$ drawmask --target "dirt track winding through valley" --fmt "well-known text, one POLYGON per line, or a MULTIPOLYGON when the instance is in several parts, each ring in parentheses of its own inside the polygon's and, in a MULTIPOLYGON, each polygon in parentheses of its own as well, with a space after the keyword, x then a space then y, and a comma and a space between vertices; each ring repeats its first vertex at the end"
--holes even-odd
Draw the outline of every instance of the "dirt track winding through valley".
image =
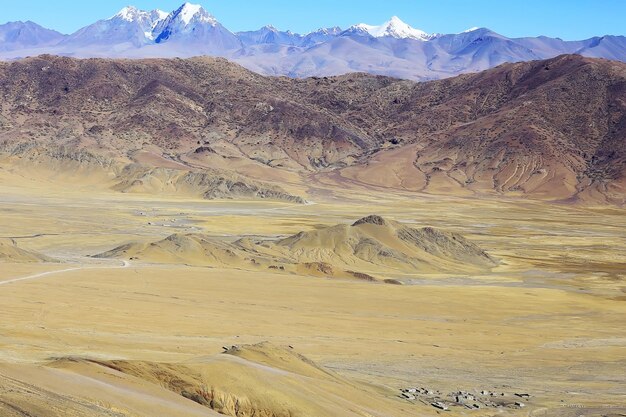
POLYGON ((121 266, 113 267, 114 266, 84 267, 77 267, 60 270, 44 272, 31 275, 23 277, 11 279, 4 281, 0 281, 0 285, 5 285, 17 282, 38 279, 47 276, 59 274, 72 271, 92 269, 118 269, 127 268, 131 265, 129 262, 124 260, 121 266))

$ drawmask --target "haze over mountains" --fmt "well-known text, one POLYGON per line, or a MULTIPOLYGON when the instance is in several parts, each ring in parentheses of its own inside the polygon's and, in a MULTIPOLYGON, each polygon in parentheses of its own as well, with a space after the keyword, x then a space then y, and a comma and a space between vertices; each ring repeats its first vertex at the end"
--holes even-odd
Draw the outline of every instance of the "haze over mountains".
POLYGON ((626 61, 626 37, 606 35, 578 41, 567 41, 549 37, 508 38, 485 28, 474 28, 458 34, 430 34, 411 27, 395 16, 382 25, 356 24, 344 30, 338 27, 325 28, 303 35, 266 26, 257 30, 233 33, 199 5, 186 3, 170 13, 158 10, 142 11, 130 6, 123 9, 112 17, 98 21, 68 36, 42 27, 32 22, 14 22, 0 25, 0 59, 14 59, 47 53, 75 57, 135 58, 180 57, 207 55, 225 57, 261 74, 297 77, 337 75, 352 72, 363 72, 416 80, 440 79, 468 72, 475 72, 491 68, 506 62, 517 62, 550 58, 562 54, 579 54, 590 57, 626 61))

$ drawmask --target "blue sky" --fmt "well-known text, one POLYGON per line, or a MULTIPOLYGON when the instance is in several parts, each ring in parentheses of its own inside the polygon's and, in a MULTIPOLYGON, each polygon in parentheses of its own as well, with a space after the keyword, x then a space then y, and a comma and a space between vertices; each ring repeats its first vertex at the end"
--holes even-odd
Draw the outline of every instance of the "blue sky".
MULTIPOLYGON (((315 0, 311 1, 277 0, 201 0, 190 2, 201 4, 228 28, 234 31, 255 29, 266 24, 272 24, 280 29, 289 29, 303 33, 322 27, 338 25, 344 28, 356 23, 380 24, 395 14, 410 25, 428 32, 455 33, 474 26, 487 27, 509 37, 545 35, 570 40, 607 34, 626 35, 626 0, 315 0)), ((142 9, 161 9, 169 12, 182 4, 183 0, 116 0, 98 1, 58 0, 22 0, 2 3, 0 22, 19 20, 32 20, 44 26, 68 33, 102 18, 109 17, 126 5, 131 4, 142 9)))

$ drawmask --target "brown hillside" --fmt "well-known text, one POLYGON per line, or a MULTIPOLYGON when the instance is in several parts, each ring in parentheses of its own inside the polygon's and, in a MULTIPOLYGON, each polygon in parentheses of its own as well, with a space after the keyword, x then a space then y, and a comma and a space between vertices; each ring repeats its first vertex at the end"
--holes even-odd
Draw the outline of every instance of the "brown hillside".
POLYGON ((221 165, 237 171, 242 159, 265 168, 302 172, 341 169, 341 177, 368 184, 432 192, 510 192, 552 199, 578 198, 621 203, 626 195, 626 63, 564 55, 550 60, 503 65, 484 72, 438 81, 419 83, 361 74, 299 80, 263 77, 222 59, 204 58, 161 60, 83 60, 44 56, 0 65, 0 93, 4 102, 0 119, 0 143, 3 149, 18 154, 32 147, 64 145, 148 165, 179 164, 192 170, 221 165))

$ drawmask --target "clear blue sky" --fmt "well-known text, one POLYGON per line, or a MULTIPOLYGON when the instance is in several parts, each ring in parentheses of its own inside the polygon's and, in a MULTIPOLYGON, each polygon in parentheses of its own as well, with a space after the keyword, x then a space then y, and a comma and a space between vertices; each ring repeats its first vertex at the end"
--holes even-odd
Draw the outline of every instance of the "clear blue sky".
MULTIPOLYGON (((303 33, 322 27, 338 25, 344 28, 356 23, 380 24, 395 14, 411 25, 428 32, 455 33, 474 26, 486 27, 510 37, 543 35, 571 40, 607 34, 626 35, 626 0, 311 0, 199 0, 190 2, 201 4, 231 31, 256 29, 266 24, 303 33)), ((21 0, 4 2, 0 8, 0 23, 17 20, 32 20, 44 26, 68 33, 102 18, 109 17, 128 4, 147 10, 157 8, 167 11, 175 10, 184 0, 110 0, 104 1, 54 0, 21 0)))

